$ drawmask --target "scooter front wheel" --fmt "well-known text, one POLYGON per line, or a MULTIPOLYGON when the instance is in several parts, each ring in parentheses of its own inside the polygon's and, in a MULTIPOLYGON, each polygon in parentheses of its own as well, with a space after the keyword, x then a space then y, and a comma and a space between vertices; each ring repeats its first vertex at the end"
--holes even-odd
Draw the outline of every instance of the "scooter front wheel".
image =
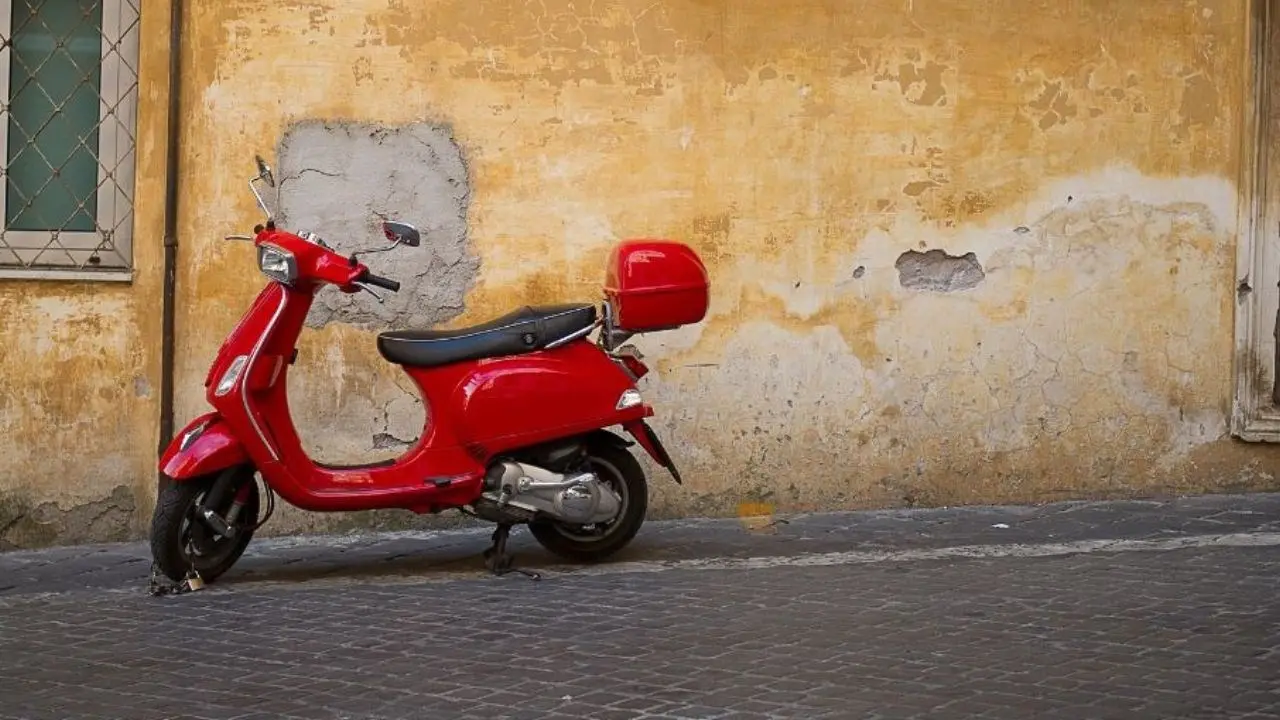
POLYGON ((610 445, 600 444, 589 447, 587 462, 602 484, 609 486, 621 498, 621 510, 612 521, 591 526, 583 526, 548 520, 538 520, 529 524, 530 534, 546 549, 556 555, 575 562, 599 562, 621 550, 634 538, 644 521, 647 511, 647 483, 642 466, 627 449, 610 445))
POLYGON ((201 519, 196 517, 196 508, 202 504, 217 479, 216 475, 165 484, 159 494, 153 516, 150 541, 153 560, 160 571, 173 582, 181 582, 193 568, 207 584, 212 582, 232 567, 242 555, 253 536, 259 515, 260 495, 252 466, 236 468, 232 484, 219 507, 210 509, 225 518, 237 492, 246 483, 250 483, 249 495, 236 520, 236 534, 228 539, 218 534, 201 519))

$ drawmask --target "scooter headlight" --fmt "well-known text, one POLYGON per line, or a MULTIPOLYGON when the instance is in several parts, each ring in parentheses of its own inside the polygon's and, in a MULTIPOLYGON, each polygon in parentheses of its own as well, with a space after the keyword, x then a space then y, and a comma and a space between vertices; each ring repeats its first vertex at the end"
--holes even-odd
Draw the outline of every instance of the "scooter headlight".
POLYGON ((258 260, 260 269, 265 276, 284 285, 291 285, 297 278, 298 272, 296 259, 291 253, 278 247, 270 245, 260 245, 258 249, 258 260))

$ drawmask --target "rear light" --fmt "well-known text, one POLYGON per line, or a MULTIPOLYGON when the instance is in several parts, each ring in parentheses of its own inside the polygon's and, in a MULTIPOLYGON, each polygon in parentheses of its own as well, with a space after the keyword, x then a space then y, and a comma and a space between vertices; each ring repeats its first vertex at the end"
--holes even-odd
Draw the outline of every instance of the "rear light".
POLYGON ((628 389, 622 393, 616 405, 615 409, 620 411, 636 407, 643 404, 643 398, 637 390, 633 389, 628 389))
POLYGON ((626 345, 618 350, 615 354, 615 357, 632 376, 635 380, 639 380, 649 372, 649 368, 643 363, 643 357, 637 348, 632 345, 626 345))

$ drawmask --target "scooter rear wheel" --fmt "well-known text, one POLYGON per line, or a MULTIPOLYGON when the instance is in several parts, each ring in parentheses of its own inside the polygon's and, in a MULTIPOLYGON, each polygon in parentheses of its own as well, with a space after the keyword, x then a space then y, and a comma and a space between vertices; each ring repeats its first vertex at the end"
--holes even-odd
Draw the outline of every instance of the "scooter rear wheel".
POLYGON ((208 494, 217 479, 215 475, 179 482, 167 482, 159 494, 153 516, 150 542, 153 559, 160 571, 173 582, 181 582, 194 567, 206 584, 210 583, 230 569, 241 556, 252 538, 259 514, 260 494, 251 466, 236 469, 236 476, 221 507, 211 508, 224 518, 237 491, 246 482, 252 485, 249 496, 236 521, 237 532, 231 540, 218 535, 202 520, 196 517, 195 508, 208 494))
POLYGON ((633 455, 624 448, 603 444, 588 448, 587 462, 601 482, 611 487, 621 497, 622 507, 617 517, 612 521, 597 527, 579 526, 548 520, 538 520, 529 524, 530 533, 544 548, 556 555, 574 562, 598 562, 610 557, 625 547, 634 538, 644 521, 647 511, 647 483, 643 469, 633 455))

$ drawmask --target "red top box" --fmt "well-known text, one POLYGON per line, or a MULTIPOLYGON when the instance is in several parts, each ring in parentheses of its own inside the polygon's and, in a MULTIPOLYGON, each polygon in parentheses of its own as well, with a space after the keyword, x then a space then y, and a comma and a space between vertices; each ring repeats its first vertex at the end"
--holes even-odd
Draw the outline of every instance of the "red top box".
POLYGON ((604 291, 612 310, 615 325, 618 329, 634 333, 661 331, 699 322, 705 317, 709 302, 709 279, 704 265, 694 250, 686 244, 675 241, 651 239, 624 240, 614 247, 609 257, 604 286, 604 291))

